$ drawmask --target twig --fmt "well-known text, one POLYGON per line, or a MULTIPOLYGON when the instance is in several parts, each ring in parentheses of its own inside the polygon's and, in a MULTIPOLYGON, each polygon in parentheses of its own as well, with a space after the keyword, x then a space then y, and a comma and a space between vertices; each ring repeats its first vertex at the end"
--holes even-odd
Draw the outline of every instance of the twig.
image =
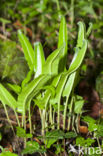
MULTIPOLYGON (((0 121, 4 121, 2 120, 9 122, 8 119, 2 118, 0 118, 0 121)), ((11 124, 17 125, 17 122, 10 120, 11 124)))

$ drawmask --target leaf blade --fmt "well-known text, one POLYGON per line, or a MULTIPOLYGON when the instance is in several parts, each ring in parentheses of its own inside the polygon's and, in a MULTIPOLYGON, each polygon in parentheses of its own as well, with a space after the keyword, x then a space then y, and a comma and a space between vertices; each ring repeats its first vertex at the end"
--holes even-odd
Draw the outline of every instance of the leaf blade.
POLYGON ((18 30, 18 37, 23 49, 24 54, 28 64, 29 68, 32 69, 34 68, 34 51, 29 41, 25 35, 23 34, 21 30, 18 30))

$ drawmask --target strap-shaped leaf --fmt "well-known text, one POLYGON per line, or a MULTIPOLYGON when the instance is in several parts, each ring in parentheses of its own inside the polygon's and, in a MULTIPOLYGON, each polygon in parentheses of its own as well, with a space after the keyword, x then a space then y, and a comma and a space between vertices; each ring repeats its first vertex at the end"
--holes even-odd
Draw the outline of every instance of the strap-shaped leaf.
POLYGON ((61 20, 59 32, 58 49, 60 47, 65 43, 65 46, 60 57, 60 65, 59 63, 60 67, 59 70, 60 72, 64 71, 65 67, 66 69, 67 54, 67 27, 65 17, 62 17, 61 20))
POLYGON ((56 89, 56 95, 54 99, 52 100, 56 103, 58 103, 58 127, 59 129, 60 117, 60 100, 65 86, 69 75, 76 71, 80 66, 84 58, 87 47, 87 42, 88 41, 84 40, 84 43, 82 48, 81 49, 77 49, 76 53, 75 54, 72 62, 70 67, 68 71, 63 73, 61 78, 56 89))
POLYGON ((22 92, 19 94, 17 103, 18 105, 18 112, 23 113, 25 112, 25 109, 27 101, 28 100, 31 98, 32 98, 37 94, 41 87, 43 87, 44 84, 48 82, 47 81, 52 77, 48 75, 42 75, 37 78, 33 80, 23 88, 22 92))
POLYGON ((23 49, 24 54, 27 62, 30 69, 30 70, 33 69, 31 70, 35 69, 34 66, 34 51, 29 41, 25 35, 23 34, 21 30, 18 30, 18 36, 23 49))
POLYGON ((17 105, 17 103, 15 99, 14 98, 5 87, 1 84, 0 85, 0 100, 3 104, 7 105, 13 109, 16 109, 17 105))
POLYGON ((64 97, 67 96, 65 97, 70 96, 71 91, 73 88, 74 81, 76 76, 76 72, 75 72, 71 74, 68 79, 67 82, 63 91, 63 97, 64 97))
MULTIPOLYGON (((76 51, 70 66, 69 70, 66 72, 65 71, 65 75, 69 75, 67 77, 72 73, 76 71, 80 66, 84 58, 86 52, 87 46, 87 40, 85 40, 82 48, 80 49, 76 49, 76 51)), ((64 93, 63 93, 65 96, 68 89, 69 86, 67 86, 69 85, 65 86, 64 93)), ((59 93, 59 90, 58 91, 59 93)))
POLYGON ((77 50, 73 58, 72 62, 68 71, 63 73, 62 77, 59 82, 57 87, 56 91, 57 95, 56 93, 56 99, 55 97, 56 102, 59 101, 63 90, 64 86, 69 75, 75 71, 79 68, 84 58, 87 47, 87 41, 85 40, 82 48, 81 49, 77 49, 77 50))
POLYGON ((66 100, 64 110, 63 124, 63 128, 65 129, 65 125, 66 117, 67 109, 69 97, 71 93, 71 92, 74 88, 76 83, 77 83, 77 78, 75 77, 79 77, 77 75, 79 71, 78 71, 85 55, 86 49, 85 51, 85 47, 83 51, 83 42, 85 34, 84 35, 85 31, 85 27, 83 23, 81 22, 79 22, 79 30, 77 43, 77 47, 81 48, 82 49, 80 52, 80 49, 76 48, 76 51, 70 66, 69 70, 70 72, 74 69, 72 68, 76 69, 69 77, 66 84, 64 89, 63 92, 63 96, 67 97, 66 98, 66 100), (80 58, 79 59, 79 60, 76 59, 80 58), (79 56, 77 55, 80 54, 79 56))
MULTIPOLYGON (((81 50, 77 48, 75 48, 75 54, 71 63, 69 70, 70 72, 74 67, 74 69, 79 68, 84 58, 87 47, 87 43, 85 43, 84 50, 82 46, 83 46, 83 44, 85 33, 84 35, 85 31, 85 27, 84 23, 80 22, 78 23, 79 27, 78 38, 77 43, 77 47, 81 47, 80 48, 82 47, 82 49, 81 50)), ((68 96, 69 93, 67 92, 69 91, 71 87, 70 86, 72 85, 71 81, 74 82, 74 77, 76 76, 76 72, 75 75, 73 72, 73 78, 72 75, 69 77, 64 90, 63 92, 63 96, 68 96), (72 76, 72 81, 71 79, 72 76)))
POLYGON ((60 57, 64 48, 64 44, 63 46, 57 49, 49 55, 43 67, 43 74, 58 74, 59 63, 60 57))
POLYGON ((76 51, 72 61, 70 67, 68 71, 68 73, 72 73, 73 72, 79 68, 84 58, 87 48, 87 40, 84 40, 83 43, 83 45, 81 49, 77 48, 75 49, 76 51))
POLYGON ((35 68, 36 74, 35 72, 35 77, 38 77, 41 73, 42 75, 43 68, 44 62, 45 64, 45 59, 44 55, 43 48, 40 42, 36 42, 34 45, 34 49, 35 61, 35 68))

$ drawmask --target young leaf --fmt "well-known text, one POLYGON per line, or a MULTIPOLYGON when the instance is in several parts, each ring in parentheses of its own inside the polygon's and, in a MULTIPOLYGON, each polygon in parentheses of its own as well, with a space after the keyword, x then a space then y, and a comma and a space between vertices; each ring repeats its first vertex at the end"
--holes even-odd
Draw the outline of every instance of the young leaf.
POLYGON ((65 67, 66 69, 67 54, 67 27, 65 17, 62 17, 61 20, 59 32, 58 49, 59 48, 65 43, 65 46, 60 57, 60 64, 59 62, 60 66, 59 70, 60 72, 64 71, 65 67))
POLYGON ((45 59, 44 55, 43 48, 40 42, 36 42, 34 45, 34 49, 35 61, 35 68, 36 74, 35 72, 35 77, 38 77, 41 73, 42 75, 43 68, 44 62, 45 64, 45 59))
POLYGON ((17 105, 17 103, 15 99, 14 98, 5 87, 1 84, 0 85, 0 100, 3 104, 7 105, 13 109, 16 109, 17 105))
POLYGON ((18 30, 18 36, 23 49, 24 54, 27 61, 28 65, 30 69, 31 70, 35 69, 34 64, 34 51, 29 41, 25 35, 23 34, 21 30, 18 30))

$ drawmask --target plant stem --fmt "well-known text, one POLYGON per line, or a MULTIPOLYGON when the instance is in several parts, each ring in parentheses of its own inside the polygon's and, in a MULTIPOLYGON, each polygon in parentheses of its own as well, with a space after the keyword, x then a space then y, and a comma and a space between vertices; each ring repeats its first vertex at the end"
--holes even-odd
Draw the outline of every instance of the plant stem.
POLYGON ((53 128, 52 128, 54 131, 55 127, 55 108, 53 111, 53 128))
POLYGON ((68 119, 68 126, 67 130, 69 131, 70 130, 71 120, 72 117, 71 117, 73 105, 73 97, 72 95, 70 106, 70 112, 69 110, 70 114, 70 115, 68 119))
POLYGON ((66 99, 64 111, 63 124, 63 129, 65 130, 66 117, 67 111, 68 102, 69 97, 69 95, 66 99))
POLYGON ((20 126, 20 122, 18 118, 18 116, 15 110, 14 111, 16 118, 19 128, 20 126))
POLYGON ((60 129, 60 100, 59 98, 58 107, 58 115, 57 124, 57 128, 60 129))
POLYGON ((50 103, 50 109, 49 118, 51 125, 53 124, 53 120, 52 113, 52 105, 50 103))
POLYGON ((11 129, 12 129, 14 134, 15 134, 12 124, 11 124, 9 116, 6 108, 5 104, 3 104, 4 108, 7 118, 8 122, 10 123, 11 129))
POLYGON ((79 133, 79 123, 78 125, 79 121, 79 114, 77 114, 76 121, 76 125, 77 133, 79 133))
POLYGON ((42 113, 42 120, 41 118, 42 122, 42 134, 44 137, 45 132, 44 134, 45 124, 45 110, 43 110, 42 113))
POLYGON ((31 118, 31 114, 30 103, 29 104, 29 118, 30 130, 30 134, 32 134, 32 127, 31 118))

